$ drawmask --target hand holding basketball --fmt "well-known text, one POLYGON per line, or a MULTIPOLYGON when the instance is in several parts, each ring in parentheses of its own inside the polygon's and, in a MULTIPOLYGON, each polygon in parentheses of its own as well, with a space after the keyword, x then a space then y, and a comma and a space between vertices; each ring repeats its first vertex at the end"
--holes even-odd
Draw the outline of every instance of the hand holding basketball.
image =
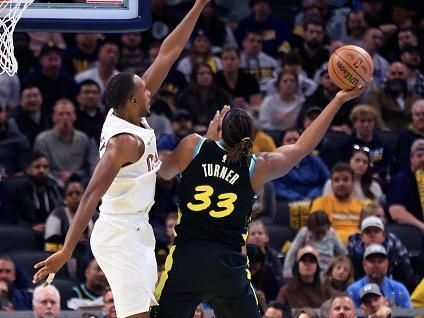
POLYGON ((331 56, 328 65, 328 73, 333 82, 340 88, 344 90, 350 90, 357 87, 362 87, 367 85, 372 82, 373 71, 374 67, 372 58, 365 50, 360 47, 352 45, 346 45, 336 50, 331 56))

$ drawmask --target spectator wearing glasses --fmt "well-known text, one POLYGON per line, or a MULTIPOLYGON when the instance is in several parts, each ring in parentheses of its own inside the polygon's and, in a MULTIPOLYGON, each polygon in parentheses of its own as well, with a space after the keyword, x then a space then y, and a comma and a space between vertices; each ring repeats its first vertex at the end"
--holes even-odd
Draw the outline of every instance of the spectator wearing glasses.
POLYGON ((397 222, 406 222, 414 225, 424 231, 424 221, 422 204, 424 196, 424 181, 421 175, 424 168, 424 138, 416 139, 411 147, 410 166, 402 170, 392 179, 388 193, 387 200, 387 204, 389 208, 389 212, 393 220, 397 222))
MULTIPOLYGON (((351 112, 349 118, 354 130, 351 136, 347 141, 342 152, 345 154, 352 154, 352 146, 356 145, 365 149, 369 150, 370 163, 369 163, 371 172, 374 176, 385 180, 388 174, 393 155, 384 145, 382 141, 376 133, 378 129, 382 129, 384 125, 379 113, 370 105, 362 104, 354 107, 351 112)), ((342 158, 345 160, 349 160, 351 158, 342 158)))
MULTIPOLYGON (((355 143, 352 147, 349 161, 349 165, 352 169, 354 178, 353 182, 354 184, 352 193, 352 197, 364 202, 369 201, 374 202, 378 202, 382 200, 384 195, 380 186, 372 177, 370 167, 371 162, 370 159, 370 149, 367 147, 361 147, 355 143)), ((333 193, 332 185, 332 181, 328 180, 324 187, 323 194, 326 195, 333 193)))

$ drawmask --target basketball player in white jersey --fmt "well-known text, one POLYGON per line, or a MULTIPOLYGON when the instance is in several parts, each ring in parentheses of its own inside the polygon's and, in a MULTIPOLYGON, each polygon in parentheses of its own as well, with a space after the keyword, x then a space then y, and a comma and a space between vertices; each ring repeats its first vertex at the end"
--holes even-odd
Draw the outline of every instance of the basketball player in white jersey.
POLYGON ((149 128, 144 117, 149 113, 150 103, 150 96, 158 90, 172 65, 179 56, 187 41, 203 8, 209 0, 196 0, 192 9, 162 44, 158 57, 141 78, 135 74, 121 73, 112 78, 108 85, 105 96, 111 108, 108 114, 103 127, 100 146, 100 159, 80 203, 76 216, 67 234, 63 248, 45 260, 35 265, 38 270, 33 279, 34 284, 49 275, 46 284, 51 283, 55 273, 64 265, 71 256, 78 240, 92 217, 98 203, 102 198, 99 218, 92 233, 91 244, 94 256, 105 274, 114 295, 117 318, 149 318, 149 307, 157 303, 153 294, 157 278, 157 270, 154 251, 155 241, 152 229, 148 221, 148 213, 154 201, 156 173, 160 166, 157 154, 154 131, 149 128))

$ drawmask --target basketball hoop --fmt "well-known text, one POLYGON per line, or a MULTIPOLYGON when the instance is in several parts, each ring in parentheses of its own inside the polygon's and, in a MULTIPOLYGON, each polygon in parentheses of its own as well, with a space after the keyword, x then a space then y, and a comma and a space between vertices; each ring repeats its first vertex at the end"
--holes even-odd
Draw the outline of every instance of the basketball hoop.
POLYGON ((18 68, 18 64, 14 54, 13 33, 17 23, 22 16, 23 12, 32 4, 34 0, 0 0, 0 74, 7 73, 10 77, 17 73, 18 68))

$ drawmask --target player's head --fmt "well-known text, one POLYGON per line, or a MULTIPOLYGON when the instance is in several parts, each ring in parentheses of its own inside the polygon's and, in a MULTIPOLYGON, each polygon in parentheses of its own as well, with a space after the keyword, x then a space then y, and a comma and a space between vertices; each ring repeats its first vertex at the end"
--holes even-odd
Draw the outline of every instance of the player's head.
POLYGON ((132 73, 124 72, 116 75, 110 80, 107 86, 105 94, 106 102, 115 110, 122 110, 128 107, 130 112, 135 111, 141 116, 145 116, 149 113, 150 107, 150 92, 146 89, 145 82, 138 76, 132 73))
POLYGON ((237 162, 249 154, 253 146, 254 124, 248 113, 239 108, 231 108, 225 115, 222 122, 222 138, 224 142, 230 149, 227 156, 228 162, 237 162))

